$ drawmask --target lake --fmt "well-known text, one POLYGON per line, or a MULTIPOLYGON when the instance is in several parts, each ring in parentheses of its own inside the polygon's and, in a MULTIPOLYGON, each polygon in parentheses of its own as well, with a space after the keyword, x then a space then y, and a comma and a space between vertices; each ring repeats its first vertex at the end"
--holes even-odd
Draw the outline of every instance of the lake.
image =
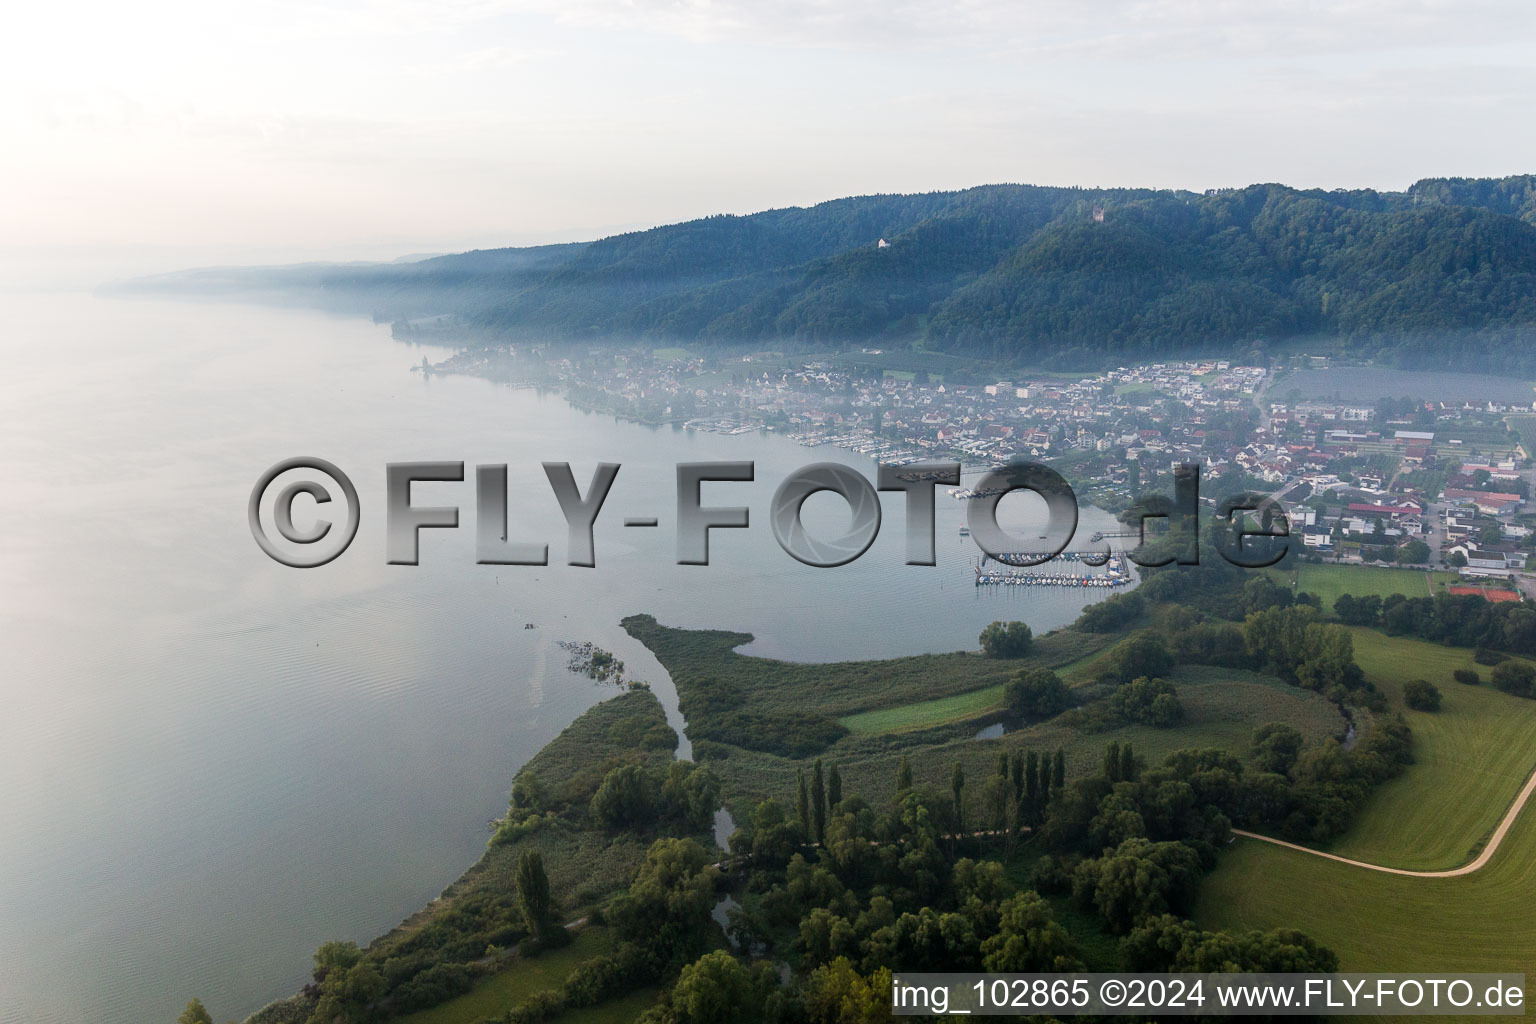
MULTIPOLYGON (((615 691, 569 672, 560 640, 593 641, 625 659, 631 676, 651 680, 679 726, 666 674, 617 624, 625 614, 653 612, 663 623, 753 631, 753 653, 806 661, 974 648, 980 628, 996 618, 1025 619, 1039 632, 1064 624, 1111 591, 974 587, 975 545, 958 534, 965 506, 939 493, 937 568, 904 566, 902 495, 883 496, 884 528, 869 553, 841 569, 810 569, 780 551, 767 525, 768 498, 792 469, 831 459, 874 473, 864 457, 760 434, 725 436, 640 426, 578 411, 556 396, 408 370, 448 352, 392 341, 387 327, 307 311, 57 295, 4 297, 0 557, 4 570, 0 736, 0 1023, 9 1024, 166 1024, 194 994, 221 1020, 242 1017, 304 983, 311 951, 327 938, 370 940, 434 897, 480 855, 518 767, 585 708, 615 691), (512 538, 549 541, 550 567, 476 566, 473 480, 417 485, 416 504, 458 504, 461 529, 423 531, 419 567, 384 564, 383 465, 415 459, 509 464, 512 538), (260 553, 245 522, 248 492, 266 467, 293 455, 319 455, 351 474, 361 495, 361 530, 348 552, 317 570, 289 569, 260 553), (752 528, 713 532, 710 567, 675 565, 675 462, 755 459, 755 483, 706 485, 705 504, 750 506, 752 528), (623 465, 596 527, 596 569, 565 566, 565 526, 539 462, 569 461, 583 490, 598 460, 623 465), (653 515, 660 529, 624 529, 623 517, 653 515)), ((807 525, 832 531, 848 514, 824 494, 806 502, 807 525)), ((1021 494, 1002 503, 1006 523, 1028 522, 1035 499, 1021 494)), ((1108 516, 1084 509, 1082 533, 1109 525, 1108 516)))

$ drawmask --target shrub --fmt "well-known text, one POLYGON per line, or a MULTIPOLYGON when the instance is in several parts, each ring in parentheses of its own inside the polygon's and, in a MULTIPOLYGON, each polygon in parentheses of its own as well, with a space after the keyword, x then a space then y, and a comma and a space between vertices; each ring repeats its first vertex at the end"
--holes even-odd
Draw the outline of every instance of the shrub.
POLYGON ((1453 677, 1456 682, 1468 685, 1479 685, 1482 679, 1477 671, 1469 669, 1458 669, 1453 672, 1453 677))
POLYGON ((1484 666, 1496 666, 1505 661, 1509 657, 1501 652, 1482 647, 1477 647, 1474 654, 1474 661, 1484 666))
POLYGON ((509 1024, 540 1024, 557 1016, 564 1011, 564 1002, 559 992, 554 990, 541 990, 531 995, 523 1002, 509 1011, 504 1018, 509 1024))
POLYGON ((639 765, 624 765, 609 771, 590 803, 590 813, 603 827, 614 830, 641 825, 649 821, 652 816, 655 800, 653 784, 639 765))
POLYGON ((1173 685, 1165 680, 1142 677, 1119 687, 1110 699, 1110 710, 1120 718, 1160 728, 1168 728, 1178 724, 1183 718, 1183 709, 1173 685))
POLYGON ((1304 743, 1303 735, 1294 727, 1284 723, 1275 722, 1263 725, 1255 731, 1252 742, 1251 760, 1261 771, 1283 775, 1287 774, 1295 763, 1304 743))
POLYGON ((1029 654, 1033 641, 1032 631, 1026 623, 1016 621, 1007 623, 996 621, 987 626, 980 635, 979 641, 985 655, 990 658, 1017 658, 1029 654))
POLYGON ((1058 714, 1070 705, 1071 699, 1067 686, 1054 672, 1044 669, 1017 672, 1005 686, 1005 700, 1009 708, 1017 714, 1034 717, 1049 717, 1058 714))
POLYGON ((1106 658, 1104 674, 1120 683, 1127 683, 1142 677, 1156 677, 1169 670, 1173 662, 1162 639, 1156 634, 1147 629, 1129 637, 1116 646, 1106 658))
POLYGON ((473 977, 470 970, 466 965, 454 963, 440 963, 419 973, 413 978, 395 989, 391 997, 392 1005, 399 1010, 408 1011, 435 1006, 466 992, 472 987, 473 977))
POLYGON ((645 984, 655 977, 657 966, 641 947, 632 942, 623 942, 610 954, 585 961, 572 970, 565 980, 563 990, 567 1004, 572 1007, 587 1007, 645 984))
POLYGON ((1075 628, 1086 632, 1097 633, 1113 632, 1137 618, 1144 611, 1144 601, 1140 594, 1133 592, 1116 595, 1106 600, 1086 607, 1075 624, 1075 628))
POLYGON ((1503 691, 1521 697, 1532 697, 1536 682, 1536 669, 1523 662, 1507 660, 1496 665, 1490 677, 1494 685, 1503 691))
POLYGON ((1404 701, 1411 709, 1427 712, 1435 712, 1440 709, 1442 697, 1440 691, 1432 684, 1424 680, 1413 680, 1404 684, 1403 689, 1404 701))

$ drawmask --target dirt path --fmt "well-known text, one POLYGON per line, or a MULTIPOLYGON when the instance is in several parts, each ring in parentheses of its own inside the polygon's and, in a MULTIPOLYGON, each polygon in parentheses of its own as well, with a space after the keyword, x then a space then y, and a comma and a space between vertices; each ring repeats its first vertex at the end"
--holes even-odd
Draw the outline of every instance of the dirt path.
POLYGON ((1469 875, 1483 868, 1493 857, 1529 798, 1536 789, 1536 771, 1533 771, 1478 856, 1468 864, 1452 869, 1424 871, 1396 868, 1368 863, 1308 848, 1300 845, 1238 829, 1231 829, 1234 834, 1284 847, 1360 868, 1396 875, 1425 878, 1447 878, 1469 875))

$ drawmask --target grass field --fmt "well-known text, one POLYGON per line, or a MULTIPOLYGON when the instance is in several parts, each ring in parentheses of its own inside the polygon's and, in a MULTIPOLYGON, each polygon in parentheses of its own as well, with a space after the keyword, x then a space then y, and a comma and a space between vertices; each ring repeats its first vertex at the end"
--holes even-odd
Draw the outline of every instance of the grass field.
POLYGON ((1506 421, 1519 438, 1520 447, 1529 459, 1536 451, 1536 416, 1509 416, 1506 421))
POLYGON ((475 1024, 489 1017, 497 1017, 540 990, 559 989, 572 969, 582 962, 607 953, 612 945, 611 933, 605 928, 589 927, 579 931, 571 945, 533 958, 519 959, 485 980, 464 995, 432 1008, 400 1018, 401 1024, 475 1024))
MULTIPOLYGON (((1164 730, 1143 725, 1123 725, 1097 732, 1084 732, 1071 725, 1071 714, 1027 726, 994 739, 970 739, 970 730, 951 742, 896 745, 913 732, 881 736, 849 736, 834 747, 830 756, 840 764, 846 792, 857 793, 873 801, 887 799, 893 791, 895 761, 902 752, 909 756, 915 780, 943 790, 955 761, 962 762, 968 777, 985 778, 1003 750, 1065 751, 1069 779, 1097 771, 1105 746, 1111 742, 1129 743, 1148 764, 1156 764, 1174 750, 1193 747, 1218 747, 1245 756, 1255 728, 1271 721, 1286 721, 1299 729, 1310 743, 1340 735, 1346 725, 1334 706, 1319 696, 1252 672, 1183 665, 1170 673, 1187 716, 1180 726, 1164 730)), ((734 756, 716 767, 725 775, 766 795, 792 798, 794 762, 774 758, 737 763, 734 756)))
MULTIPOLYGON (((1489 865, 1472 875, 1447 879, 1410 878, 1369 871, 1252 840, 1235 842, 1202 888, 1195 918, 1208 928, 1297 927, 1338 951, 1344 971, 1430 970, 1536 971, 1536 817, 1528 809, 1515 824, 1489 865)), ((1355 828, 1330 849, 1360 859, 1409 868, 1442 868, 1464 863, 1492 829, 1536 762, 1536 703, 1498 693, 1486 683, 1472 688, 1450 680, 1453 668, 1474 666, 1469 652, 1356 629, 1356 655, 1365 672, 1399 705, 1402 681, 1425 677, 1440 687, 1445 701, 1439 714, 1405 712, 1414 731, 1416 763, 1372 797, 1355 828)))
POLYGON ((1454 573, 1428 571, 1423 568, 1399 568, 1338 564, 1300 565, 1294 572, 1283 572, 1277 575, 1282 580, 1295 583, 1297 590, 1315 594, 1320 598, 1324 611, 1330 610, 1338 597, 1347 594, 1357 596, 1403 594, 1410 597, 1426 597, 1457 578, 1454 573))
MULTIPOLYGON (((1461 447, 1474 448, 1485 452, 1490 449, 1505 450, 1512 446, 1514 441, 1505 422, 1482 424, 1453 422, 1444 428, 1437 427, 1435 440, 1438 446, 1453 439, 1463 442, 1461 447)), ((1442 450, 1438 452, 1441 456, 1454 455, 1454 451, 1442 450)))
POLYGON ((1386 636, 1374 630, 1354 629, 1356 659, 1369 677, 1401 708, 1401 683, 1423 677, 1438 687, 1444 697, 1441 711, 1432 714, 1403 709, 1414 735, 1415 764, 1403 775, 1385 784, 1365 807, 1355 828, 1328 849, 1356 859, 1411 869, 1441 869, 1465 863, 1490 833, 1536 763, 1536 702, 1508 696, 1486 682, 1490 669, 1474 664, 1471 650, 1444 647, 1419 640, 1386 636), (1485 680, 1479 687, 1455 683, 1451 673, 1460 667, 1477 670, 1485 680))
MULTIPOLYGON (((1103 731, 1084 731, 1073 726, 1071 714, 1032 724, 991 739, 972 739, 981 719, 955 724, 948 739, 916 728, 884 734, 852 734, 835 744, 824 756, 840 768, 846 793, 859 795, 875 803, 892 797, 898 757, 908 755, 916 782, 945 790, 955 761, 962 764, 969 778, 986 778, 1001 752, 1031 749, 1042 752, 1064 749, 1069 779, 1097 771, 1107 743, 1131 744, 1147 764, 1157 764, 1175 749, 1214 746, 1245 756, 1255 728, 1270 721, 1285 721, 1297 727, 1310 743, 1341 735, 1346 725, 1334 706, 1319 696, 1252 672, 1183 665, 1170 673, 1186 711, 1186 721, 1176 728, 1160 729, 1142 725, 1119 725, 1103 731)), ((726 782, 726 791, 754 800, 769 796, 793 802, 797 761, 732 748, 728 758, 710 763, 726 782)))
POLYGON ((1234 929, 1296 927, 1338 952, 1344 971, 1514 971, 1536 976, 1536 854, 1536 816, 1526 812, 1515 825, 1491 863, 1480 872, 1459 878, 1431 879, 1396 876, 1352 867, 1254 840, 1240 840, 1222 855, 1219 869, 1202 886, 1194 917, 1205 927, 1234 929))
POLYGON ((976 691, 919 703, 870 711, 840 718, 839 722, 853 734, 871 734, 903 731, 920 728, 926 728, 954 721, 977 717, 1002 706, 1004 684, 996 684, 976 691))
MULTIPOLYGON (((1002 709, 1005 683, 997 683, 976 690, 947 697, 890 707, 844 716, 838 721, 853 734, 874 734, 922 729, 973 718, 1002 709)), ((1109 652, 1107 648, 1055 668, 1069 683, 1089 673, 1093 664, 1109 652)))

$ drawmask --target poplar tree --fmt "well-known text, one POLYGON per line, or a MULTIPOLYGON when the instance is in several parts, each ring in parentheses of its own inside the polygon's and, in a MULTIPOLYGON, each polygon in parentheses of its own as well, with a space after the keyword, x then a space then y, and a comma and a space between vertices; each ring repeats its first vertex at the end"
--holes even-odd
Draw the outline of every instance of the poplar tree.
POLYGON ((798 815, 806 836, 811 835, 811 823, 808 791, 803 769, 797 768, 796 772, 798 789, 797 802, 798 815))
POLYGON ((964 796, 965 776, 961 763, 957 760, 953 766, 951 782, 955 811, 956 832, 964 832, 964 796))
POLYGON ((550 887, 540 854, 535 851, 524 851, 518 861, 515 881, 519 904, 526 928, 540 940, 547 940, 554 927, 550 887))
POLYGON ((815 842, 819 844, 824 839, 827 810, 827 799, 822 760, 818 758, 814 763, 811 787, 811 808, 815 842))
POLYGON ((1121 765, 1120 746, 1118 741, 1112 741, 1105 749, 1103 764, 1103 773, 1109 781, 1114 782, 1121 781, 1121 765))

